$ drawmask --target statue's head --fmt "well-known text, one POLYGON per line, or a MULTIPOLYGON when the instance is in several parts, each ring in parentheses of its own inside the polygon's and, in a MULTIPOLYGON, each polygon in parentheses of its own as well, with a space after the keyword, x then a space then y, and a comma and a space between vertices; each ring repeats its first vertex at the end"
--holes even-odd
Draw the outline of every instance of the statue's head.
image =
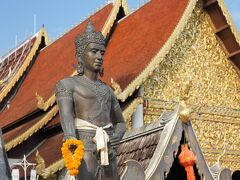
POLYGON ((101 32, 96 32, 96 31, 91 21, 89 21, 87 25, 83 34, 81 35, 77 35, 75 42, 76 50, 76 54, 78 61, 80 68, 79 66, 78 72, 79 76, 84 74, 84 70, 85 68, 91 71, 93 71, 99 73, 102 77, 103 73, 103 58, 105 51, 105 39, 101 32))

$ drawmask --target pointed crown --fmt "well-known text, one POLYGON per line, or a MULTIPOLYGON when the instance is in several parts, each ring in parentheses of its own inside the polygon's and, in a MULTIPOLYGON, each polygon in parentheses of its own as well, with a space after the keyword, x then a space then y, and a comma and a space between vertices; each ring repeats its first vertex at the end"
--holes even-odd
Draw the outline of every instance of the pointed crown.
POLYGON ((76 51, 76 55, 79 57, 83 54, 85 50, 88 45, 88 44, 93 43, 101 44, 105 45, 105 39, 101 32, 96 32, 96 31, 91 21, 89 20, 87 25, 83 34, 81 35, 78 34, 75 40, 76 51))

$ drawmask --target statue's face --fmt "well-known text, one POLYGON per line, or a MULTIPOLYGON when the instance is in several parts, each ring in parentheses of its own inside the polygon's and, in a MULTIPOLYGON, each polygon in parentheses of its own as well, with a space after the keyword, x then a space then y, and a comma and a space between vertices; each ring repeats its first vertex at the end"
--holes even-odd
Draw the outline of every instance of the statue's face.
POLYGON ((101 69, 103 65, 103 58, 105 51, 105 46, 101 44, 94 43, 90 43, 85 50, 85 51, 82 58, 84 62, 85 68, 93 72, 99 72, 101 69))

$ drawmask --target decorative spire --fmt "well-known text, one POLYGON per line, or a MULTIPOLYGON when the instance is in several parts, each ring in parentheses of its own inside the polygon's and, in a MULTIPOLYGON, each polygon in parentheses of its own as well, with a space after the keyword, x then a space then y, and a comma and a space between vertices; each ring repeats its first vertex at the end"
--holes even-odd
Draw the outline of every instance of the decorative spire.
POLYGON ((45 161, 41 155, 40 154, 38 150, 36 152, 35 159, 37 163, 36 169, 37 173, 38 174, 42 174, 45 168, 46 168, 45 161))
POLYGON ((37 106, 40 110, 41 109, 45 111, 46 107, 45 101, 44 100, 42 96, 41 96, 36 92, 35 91, 35 95, 37 102, 37 106))
POLYGON ((190 76, 189 79, 183 83, 183 87, 181 88, 180 93, 179 114, 178 112, 179 118, 183 121, 181 122, 187 123, 190 119, 189 120, 190 116, 190 110, 187 108, 186 101, 189 97, 189 93, 190 89, 192 86, 192 81, 190 76))

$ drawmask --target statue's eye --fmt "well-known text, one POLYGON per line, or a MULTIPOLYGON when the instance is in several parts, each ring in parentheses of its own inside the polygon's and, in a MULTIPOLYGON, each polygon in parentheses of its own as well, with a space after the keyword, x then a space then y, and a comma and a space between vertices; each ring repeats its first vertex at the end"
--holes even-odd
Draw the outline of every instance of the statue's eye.
POLYGON ((98 51, 96 49, 92 49, 91 51, 92 53, 96 53, 98 51))

